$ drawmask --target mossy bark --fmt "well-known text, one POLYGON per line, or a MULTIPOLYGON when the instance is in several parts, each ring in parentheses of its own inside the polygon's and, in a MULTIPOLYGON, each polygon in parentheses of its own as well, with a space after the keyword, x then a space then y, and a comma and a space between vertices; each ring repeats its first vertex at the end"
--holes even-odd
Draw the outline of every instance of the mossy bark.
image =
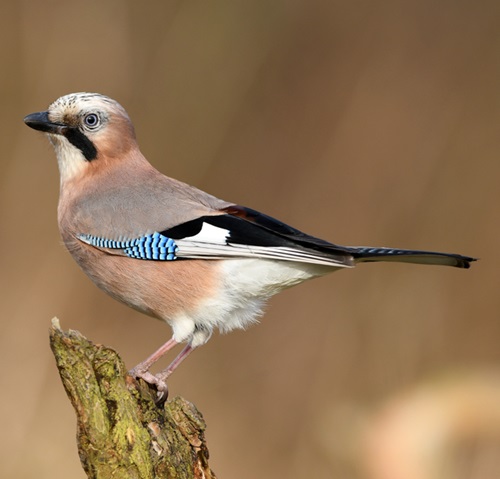
POLYGON ((57 320, 53 320, 50 336, 51 346, 64 387, 77 415, 77 439, 79 455, 84 469, 90 479, 161 479, 216 478, 208 464, 208 451, 204 437, 205 423, 202 416, 195 406, 178 396, 161 406, 155 405, 155 393, 143 382, 129 377, 123 362, 116 352, 102 345, 95 345, 77 331, 62 331, 57 320))

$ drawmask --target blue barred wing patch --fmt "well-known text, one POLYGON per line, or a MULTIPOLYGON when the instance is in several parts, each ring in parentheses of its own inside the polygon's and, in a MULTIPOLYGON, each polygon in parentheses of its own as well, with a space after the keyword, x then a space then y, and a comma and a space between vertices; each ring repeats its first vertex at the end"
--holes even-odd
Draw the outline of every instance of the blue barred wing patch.
POLYGON ((170 261, 177 259, 176 255, 178 248, 174 240, 163 235, 157 232, 130 240, 112 240, 88 234, 81 234, 77 235, 78 239, 92 246, 99 248, 122 250, 128 257, 132 258, 148 260, 170 261))

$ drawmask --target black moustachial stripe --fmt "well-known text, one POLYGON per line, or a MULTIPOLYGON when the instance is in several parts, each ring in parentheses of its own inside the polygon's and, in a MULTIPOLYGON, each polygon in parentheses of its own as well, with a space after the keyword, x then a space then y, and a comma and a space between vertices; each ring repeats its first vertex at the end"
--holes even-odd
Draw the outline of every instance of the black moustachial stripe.
POLYGON ((73 127, 69 127, 64 133, 69 142, 71 143, 81 151, 87 161, 91 161, 97 159, 97 150, 92 142, 77 128, 73 127))

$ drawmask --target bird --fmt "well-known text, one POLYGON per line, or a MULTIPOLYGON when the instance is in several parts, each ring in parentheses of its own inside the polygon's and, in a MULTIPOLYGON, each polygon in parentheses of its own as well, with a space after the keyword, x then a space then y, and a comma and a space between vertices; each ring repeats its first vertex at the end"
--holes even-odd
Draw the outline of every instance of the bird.
POLYGON ((30 114, 23 119, 27 126, 45 133, 55 150, 60 174, 60 192, 58 206, 58 224, 63 243, 78 265, 97 286, 114 298, 141 312, 167 322, 171 326, 172 336, 155 352, 128 372, 156 388, 159 398, 168 396, 167 379, 189 354, 209 340, 214 330, 224 333, 236 329, 244 329, 257 321, 267 300, 284 289, 338 270, 352 268, 359 263, 388 261, 468 268, 476 258, 455 254, 381 247, 354 247, 342 246, 314 237, 256 210, 220 199, 197 188, 162 174, 148 162, 139 149, 133 124, 124 108, 116 101, 102 94, 82 92, 68 94, 57 99, 44 111, 30 114), (168 367, 155 375, 150 368, 170 350, 180 344, 185 345, 168 367))

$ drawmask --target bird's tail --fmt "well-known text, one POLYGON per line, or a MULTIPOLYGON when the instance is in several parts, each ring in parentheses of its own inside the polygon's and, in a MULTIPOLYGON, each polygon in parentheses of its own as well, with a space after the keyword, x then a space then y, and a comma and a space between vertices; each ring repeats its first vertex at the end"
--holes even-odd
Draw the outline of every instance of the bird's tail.
POLYGON ((381 248, 365 247, 353 247, 351 250, 356 262, 367 262, 388 261, 423 264, 451 266, 461 268, 469 268, 471 262, 476 261, 476 258, 469 257, 456 254, 414 250, 407 250, 379 247, 381 248))

